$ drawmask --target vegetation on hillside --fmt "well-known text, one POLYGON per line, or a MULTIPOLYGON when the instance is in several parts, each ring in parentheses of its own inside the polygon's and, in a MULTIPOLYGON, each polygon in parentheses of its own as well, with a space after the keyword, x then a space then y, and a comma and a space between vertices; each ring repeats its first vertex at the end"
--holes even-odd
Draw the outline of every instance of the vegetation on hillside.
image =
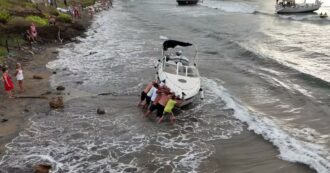
POLYGON ((60 13, 57 18, 58 21, 66 23, 71 23, 72 21, 72 19, 70 15, 64 13, 60 13))

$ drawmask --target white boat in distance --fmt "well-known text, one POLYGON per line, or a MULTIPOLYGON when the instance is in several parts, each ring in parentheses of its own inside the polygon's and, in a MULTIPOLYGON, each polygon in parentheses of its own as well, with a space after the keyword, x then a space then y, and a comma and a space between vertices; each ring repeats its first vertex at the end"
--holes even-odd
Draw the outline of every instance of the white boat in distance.
POLYGON ((277 0, 276 3, 276 12, 279 13, 301 13, 312 12, 317 10, 321 7, 322 3, 321 1, 317 0, 313 3, 306 3, 306 0, 304 0, 304 3, 296 3, 295 0, 277 0))
POLYGON ((168 88, 178 96, 183 99, 183 102, 178 106, 181 107, 193 102, 197 98, 203 99, 203 91, 201 88, 201 80, 197 66, 196 60, 198 52, 197 48, 194 46, 196 51, 195 56, 193 59, 193 63, 186 57, 182 55, 182 51, 177 51, 174 55, 170 53, 169 48, 173 49, 178 46, 185 47, 193 46, 193 44, 174 40, 168 40, 163 43, 162 58, 158 60, 157 69, 157 76, 158 80, 162 81, 168 88))

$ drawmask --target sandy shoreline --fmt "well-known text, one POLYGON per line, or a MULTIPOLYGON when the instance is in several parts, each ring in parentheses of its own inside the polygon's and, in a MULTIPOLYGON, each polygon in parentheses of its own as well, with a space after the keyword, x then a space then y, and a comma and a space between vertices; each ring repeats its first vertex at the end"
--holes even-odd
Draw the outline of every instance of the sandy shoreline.
MULTIPOLYGON (((5 145, 18 135, 18 133, 28 125, 28 119, 31 115, 35 113, 44 112, 49 110, 48 99, 36 99, 24 98, 8 99, 4 92, 1 92, 0 96, 2 100, 0 104, 1 109, 0 112, 0 120, 6 119, 6 122, 1 122, 0 135, 0 155, 1 157, 5 150, 5 145)), ((46 64, 57 57, 57 45, 48 45, 43 47, 40 49, 44 49, 41 54, 37 54, 29 58, 34 59, 30 61, 22 63, 24 69, 25 81, 24 79, 25 92, 21 94, 17 93, 17 83, 15 80, 15 96, 39 96, 44 95, 49 98, 51 98, 54 92, 51 88, 49 83, 49 79, 52 73, 49 69, 46 68, 46 64), (38 75, 43 77, 43 79, 33 79, 33 75, 38 75), (47 93, 52 92, 51 94, 46 95, 47 93)), ((11 76, 14 72, 14 66, 9 66, 11 76)), ((1 86, 1 90, 4 91, 3 86, 1 86)))
POLYGON ((44 113, 50 111, 49 102, 51 98, 59 95, 63 96, 66 95, 66 91, 60 92, 50 86, 50 76, 57 73, 45 67, 47 63, 56 59, 58 55, 57 49, 71 41, 74 41, 74 37, 83 36, 88 27, 90 26, 93 19, 84 12, 82 19, 76 20, 69 32, 70 38, 63 44, 59 44, 54 40, 47 40, 45 44, 39 43, 35 46, 36 50, 34 54, 30 53, 28 46, 22 48, 25 50, 15 50, 15 55, 9 58, 7 61, 9 65, 9 73, 11 76, 15 85, 14 94, 16 96, 44 96, 44 99, 36 98, 22 98, 8 99, 4 89, 3 83, 1 81, 0 90, 0 134, 0 159, 6 151, 6 144, 10 143, 23 129, 29 126, 29 122, 28 120, 33 114, 44 113), (25 77, 24 82, 25 92, 21 94, 18 91, 18 84, 14 76, 15 70, 15 63, 19 61, 22 65, 25 77), (33 79, 34 74, 42 77, 42 79, 33 79), (78 30, 74 30, 78 23, 82 27, 78 30))

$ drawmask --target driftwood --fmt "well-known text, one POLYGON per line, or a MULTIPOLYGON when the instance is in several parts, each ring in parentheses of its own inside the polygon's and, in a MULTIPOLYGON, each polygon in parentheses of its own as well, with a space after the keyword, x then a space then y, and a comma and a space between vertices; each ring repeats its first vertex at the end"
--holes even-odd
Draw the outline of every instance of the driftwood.
POLYGON ((14 98, 21 98, 34 99, 48 99, 48 97, 42 96, 17 96, 14 98))

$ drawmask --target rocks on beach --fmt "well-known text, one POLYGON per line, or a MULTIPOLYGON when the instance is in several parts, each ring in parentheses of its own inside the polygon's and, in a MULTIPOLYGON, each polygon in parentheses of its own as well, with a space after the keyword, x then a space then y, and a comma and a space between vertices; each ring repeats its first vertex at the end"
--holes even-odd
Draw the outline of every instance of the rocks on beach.
POLYGON ((8 121, 8 119, 4 118, 0 121, 3 123, 8 121))
POLYGON ((50 108, 54 109, 63 108, 64 106, 64 104, 63 97, 53 97, 51 101, 49 103, 50 108))
POLYGON ((33 75, 33 79, 38 79, 39 80, 43 79, 43 77, 39 75, 33 75))
POLYGON ((101 115, 106 113, 105 109, 101 108, 97 108, 97 114, 101 115))
POLYGON ((59 91, 64 91, 65 89, 65 87, 63 86, 60 86, 56 87, 56 90, 59 91))
POLYGON ((49 173, 52 167, 51 165, 43 164, 39 164, 35 166, 34 165, 34 169, 33 167, 35 173, 49 173))

